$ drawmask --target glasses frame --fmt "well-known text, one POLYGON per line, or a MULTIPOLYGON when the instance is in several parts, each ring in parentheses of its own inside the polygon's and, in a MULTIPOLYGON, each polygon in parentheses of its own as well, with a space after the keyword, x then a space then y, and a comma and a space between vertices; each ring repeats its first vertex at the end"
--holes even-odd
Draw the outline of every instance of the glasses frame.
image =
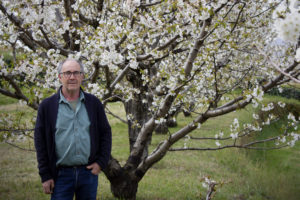
POLYGON ((71 78, 72 74, 75 78, 81 77, 80 76, 84 73, 80 71, 76 71, 70 72, 72 71, 65 71, 67 72, 63 72, 59 73, 63 75, 63 76, 65 76, 63 77, 68 79, 71 78))

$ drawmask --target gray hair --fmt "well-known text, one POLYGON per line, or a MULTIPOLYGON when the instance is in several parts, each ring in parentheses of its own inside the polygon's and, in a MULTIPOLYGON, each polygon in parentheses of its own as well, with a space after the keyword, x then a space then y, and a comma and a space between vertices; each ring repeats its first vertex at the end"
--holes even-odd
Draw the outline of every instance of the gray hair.
POLYGON ((64 60, 65 61, 60 62, 57 68, 58 73, 61 73, 62 67, 65 62, 69 61, 73 61, 77 62, 80 66, 80 70, 83 74, 84 72, 84 67, 81 61, 71 58, 68 58, 64 60))

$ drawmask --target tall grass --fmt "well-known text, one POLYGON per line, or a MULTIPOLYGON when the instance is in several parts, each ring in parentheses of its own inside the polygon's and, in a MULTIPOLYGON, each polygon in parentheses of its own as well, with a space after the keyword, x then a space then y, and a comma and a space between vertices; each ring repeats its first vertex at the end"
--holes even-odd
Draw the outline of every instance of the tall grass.
MULTIPOLYGON (((296 144, 295 148, 290 148, 268 151, 249 151, 238 149, 227 149, 220 151, 198 151, 176 152, 168 152, 164 159, 153 166, 147 173, 140 183, 137 196, 137 200, 161 200, 165 199, 178 200, 191 200, 204 198, 206 191, 202 184, 203 177, 208 176, 219 183, 214 199, 218 200, 229 199, 244 200, 242 199, 262 200, 266 199, 279 200, 283 199, 296 200, 300 199, 300 158, 299 153, 300 145, 296 144)), ((9 199, 20 200, 49 199, 49 196, 42 193, 41 184, 38 175, 36 158, 34 152, 23 151, 2 143, 0 147, 0 199, 9 199)), ((232 113, 209 121, 190 135, 196 136, 214 136, 221 129, 226 131, 234 118, 238 118, 242 121, 246 122, 252 119, 251 109, 250 107, 245 110, 232 113)), ((124 164, 129 153, 127 126, 118 120, 109 116, 109 120, 112 127, 113 137, 113 142, 112 155, 119 160, 121 164, 124 164)), ((98 199, 114 199, 110 191, 109 182, 102 173, 99 178, 98 199)), ((184 143, 190 146, 207 146, 207 142, 202 142, 182 139, 175 147, 183 147, 184 143)), ((154 135, 150 149, 152 150, 158 145, 160 141, 168 137, 168 135, 154 135)), ((111 104, 110 110, 124 118, 123 107, 119 104, 111 104)), ((169 132, 174 132, 192 119, 186 118, 179 114, 178 121, 179 126, 175 128, 171 128, 169 132)), ((264 129, 262 134, 271 133, 276 134, 279 129, 276 125, 272 125, 271 127, 264 129)), ((296 100, 290 103, 300 104, 296 100)), ((270 101, 276 100, 271 97, 270 101)), ((286 101, 284 98, 279 100, 286 101)), ((25 146, 29 144, 24 143, 25 146)))

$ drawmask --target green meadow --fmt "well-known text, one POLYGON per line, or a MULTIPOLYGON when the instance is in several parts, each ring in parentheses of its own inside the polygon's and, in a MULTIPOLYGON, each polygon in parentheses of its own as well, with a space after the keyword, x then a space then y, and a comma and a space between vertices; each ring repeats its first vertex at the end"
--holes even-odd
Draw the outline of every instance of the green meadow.
MULTIPOLYGON (((213 199, 220 200, 226 199, 235 200, 300 200, 300 142, 293 147, 274 150, 261 150, 227 149, 216 151, 180 151, 170 152, 159 162, 150 169, 139 184, 137 200, 188 200, 205 199, 207 189, 203 187, 204 177, 209 177, 218 183, 213 199)), ((50 199, 48 195, 43 194, 37 168, 35 152, 22 150, 5 143, 0 143, 0 200, 37 200, 50 199)), ((215 136, 221 129, 226 134, 234 118, 238 118, 241 123, 253 120, 252 115, 253 107, 249 106, 244 110, 234 112, 218 118, 211 119, 189 135, 196 137, 215 136)), ((113 139, 112 155, 124 164, 129 153, 127 125, 109 115, 108 117, 112 127, 113 139)), ((8 98, 0 96, 0 105, 1 115, 17 112, 23 112, 24 120, 31 119, 35 113, 32 109, 19 106, 17 102, 8 98)), ((102 173, 99 177, 98 199, 109 200, 115 198, 111 195, 109 182, 102 173)), ((193 140, 185 138, 173 146, 181 148, 185 145, 189 147, 217 147, 214 142, 193 140)), ((269 127, 264 128, 262 132, 252 136, 259 138, 263 135, 273 136, 278 135, 284 122, 283 118, 269 127)), ((297 112, 300 105, 299 101, 277 97, 267 96, 265 102, 276 102, 280 100, 288 105, 292 105, 292 109, 297 112)), ((170 134, 191 121, 191 117, 186 117, 179 115, 177 119, 178 126, 170 129, 170 134)), ((114 103, 109 106, 110 110, 123 118, 126 118, 121 104, 114 103)), ((153 135, 150 151, 154 149, 162 140, 168 137, 168 135, 153 135)), ((23 148, 34 149, 32 139, 19 144, 23 148)), ((263 142, 262 146, 269 147, 263 142)), ((244 142, 253 138, 246 138, 244 142)))

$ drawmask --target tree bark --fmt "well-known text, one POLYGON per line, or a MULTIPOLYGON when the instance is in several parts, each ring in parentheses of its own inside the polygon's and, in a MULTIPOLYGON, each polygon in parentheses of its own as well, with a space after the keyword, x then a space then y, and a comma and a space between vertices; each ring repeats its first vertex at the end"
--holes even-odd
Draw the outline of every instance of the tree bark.
MULTIPOLYGON (((135 88, 141 92, 137 93, 134 93, 134 95, 132 99, 128 101, 124 102, 125 110, 127 116, 128 122, 128 132, 129 136, 130 152, 131 152, 135 143, 139 133, 142 127, 151 117, 150 113, 148 112, 149 108, 149 103, 153 102, 152 101, 150 97, 146 95, 144 91, 148 90, 147 86, 143 86, 143 81, 141 78, 141 73, 140 75, 138 71, 129 70, 126 76, 127 80, 131 82, 134 88, 135 88), (144 103, 146 99, 147 103, 144 103)), ((139 159, 143 159, 147 157, 148 153, 148 147, 151 142, 151 139, 152 135, 153 134, 149 135, 142 155, 139 159)), ((133 165, 137 164, 141 161, 140 160, 135 162, 138 162, 136 163, 132 163, 133 165)))
MULTIPOLYGON (((134 143, 135 143, 142 126, 142 125, 148 121, 150 117, 148 112, 144 112, 149 109, 147 104, 143 104, 142 102, 141 95, 138 95, 138 97, 129 101, 125 103, 125 108, 127 116, 133 117, 132 118, 128 119, 128 130, 130 147, 130 151, 131 153, 134 143)), ((148 154, 148 146, 151 142, 151 136, 150 136, 144 149, 143 155, 141 159, 145 158, 148 154)))
POLYGON ((138 186, 138 180, 135 174, 135 170, 126 169, 126 168, 120 166, 119 162, 113 158, 110 159, 108 167, 104 170, 103 170, 106 176, 110 182, 111 190, 111 191, 114 196, 115 197, 119 199, 134 200, 136 199, 136 197, 138 186))
POLYGON ((115 180, 114 179, 111 183, 111 191, 116 198, 121 199, 132 200, 136 200, 136 195, 138 187, 138 183, 137 182, 130 179, 126 172, 125 172, 115 180))

